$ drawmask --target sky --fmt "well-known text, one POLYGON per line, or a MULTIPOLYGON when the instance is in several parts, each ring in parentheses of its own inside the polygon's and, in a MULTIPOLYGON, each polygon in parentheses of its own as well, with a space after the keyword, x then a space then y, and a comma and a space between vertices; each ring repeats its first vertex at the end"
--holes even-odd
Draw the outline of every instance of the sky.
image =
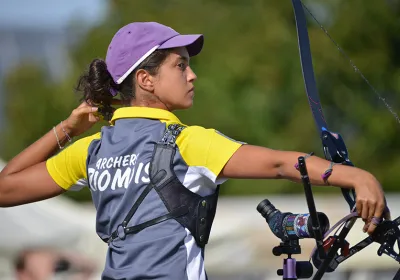
POLYGON ((60 54, 57 60, 51 59, 47 59, 44 64, 50 66, 55 66, 56 70, 60 69, 57 64, 65 63, 63 53, 64 50, 60 44, 60 35, 71 23, 74 19, 78 19, 87 27, 97 23, 103 19, 107 11, 109 0, 0 0, 0 30, 3 34, 0 38, 0 44, 2 51, 0 55, 0 131, 3 127, 4 122, 4 107, 2 77, 8 70, 12 66, 20 61, 11 55, 17 53, 17 58, 25 57, 30 55, 34 57, 43 57, 44 54, 53 53, 60 54), (36 41, 45 40, 40 44, 36 41), (23 43, 18 41, 23 38, 23 43), (34 30, 31 35, 30 29, 34 30), (54 35, 54 39, 50 38, 54 35))
POLYGON ((5 27, 9 26, 18 27, 31 27, 54 28, 63 28, 74 18, 78 18, 85 21, 89 24, 93 24, 99 21, 105 14, 107 7, 107 0, 0 0, 0 27, 5 27))

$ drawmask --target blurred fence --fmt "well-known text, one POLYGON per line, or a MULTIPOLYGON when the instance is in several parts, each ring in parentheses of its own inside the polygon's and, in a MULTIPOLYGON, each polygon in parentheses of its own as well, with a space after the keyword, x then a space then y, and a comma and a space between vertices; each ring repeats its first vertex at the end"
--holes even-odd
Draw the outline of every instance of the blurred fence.
MULTIPOLYGON (((220 198, 210 240, 205 253, 206 268, 210 279, 222 280, 227 279, 263 279, 267 280, 280 279, 276 274, 276 270, 282 267, 282 257, 277 257, 272 254, 272 248, 279 244, 279 239, 272 234, 265 221, 256 210, 257 204, 267 197, 282 212, 304 213, 308 212, 306 201, 303 195, 292 196, 280 196, 224 197, 220 198)), ((96 236, 94 227, 95 213, 92 205, 81 205, 68 201, 63 198, 55 198, 45 201, 13 208, 2 209, 0 213, 1 225, 3 236, 0 240, 0 279, 13 279, 11 262, 16 252, 25 246, 41 244, 46 244, 63 249, 69 249, 91 257, 98 265, 98 275, 92 279, 99 279, 104 262, 107 246, 96 236)), ((381 279, 392 279, 399 265, 392 259, 386 255, 379 257, 376 252, 379 244, 373 244, 345 262, 334 273, 328 274, 322 279, 347 279, 358 280, 381 279)), ((331 226, 348 213, 348 207, 338 191, 338 195, 315 197, 317 210, 326 213, 330 220, 331 226)), ((362 221, 358 220, 348 237, 348 241, 353 245, 367 236, 362 230, 362 221)), ((302 254, 293 256, 298 260, 308 260, 311 251, 315 242, 310 239, 303 239, 300 243, 302 250, 302 254)), ((387 199, 392 212, 392 217, 400 216, 400 195, 390 195, 387 199)))

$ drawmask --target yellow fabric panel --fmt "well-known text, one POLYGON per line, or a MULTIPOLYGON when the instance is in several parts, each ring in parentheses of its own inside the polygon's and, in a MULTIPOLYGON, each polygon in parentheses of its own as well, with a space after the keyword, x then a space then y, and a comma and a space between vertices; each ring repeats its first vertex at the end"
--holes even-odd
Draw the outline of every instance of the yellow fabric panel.
MULTIPOLYGON (((181 155, 185 161, 189 166, 201 166, 206 168, 212 172, 217 177, 228 161, 237 150, 243 143, 231 139, 225 136, 214 129, 209 129, 199 126, 187 126, 177 138, 176 143, 179 149, 181 155)), ((173 122, 166 122, 167 125, 173 122)))
POLYGON ((100 132, 95 134, 81 139, 72 144, 66 148, 56 155, 50 158, 46 162, 46 166, 48 171, 50 175, 57 184, 61 187, 67 190, 81 179, 87 178, 86 166, 86 162, 88 154, 88 148, 91 142, 96 139, 100 139, 101 135, 100 132))

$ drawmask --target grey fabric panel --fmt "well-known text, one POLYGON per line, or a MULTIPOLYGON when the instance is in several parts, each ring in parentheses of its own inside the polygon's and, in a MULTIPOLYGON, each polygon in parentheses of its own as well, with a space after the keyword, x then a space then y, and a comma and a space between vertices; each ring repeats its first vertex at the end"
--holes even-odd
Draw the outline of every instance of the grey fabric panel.
POLYGON ((88 165, 89 182, 95 207, 98 210, 97 215, 98 220, 97 229, 101 237, 106 237, 120 224, 134 202, 147 185, 149 176, 149 165, 152 155, 154 145, 162 136, 165 125, 157 121, 141 119, 122 119, 117 121, 114 127, 104 127, 102 130, 102 137, 92 143, 89 150, 88 165), (137 154, 138 156, 134 165, 122 166, 125 155, 137 154), (113 168, 107 168, 107 161, 104 165, 100 164, 100 171, 95 167, 99 159, 107 159, 114 157, 113 168), (105 179, 110 178, 108 187, 104 191, 105 179), (91 168, 99 172, 91 176, 91 168), (120 185, 115 175, 123 179, 120 185), (111 188, 115 179, 116 185, 114 189, 111 188), (125 182, 129 182, 126 189, 125 182), (110 173, 109 177, 106 172, 110 173))
MULTIPOLYGON (((176 246, 176 240, 183 240, 185 236, 180 230, 177 234, 168 235, 158 239, 132 243, 120 244, 115 243, 111 244, 107 254, 106 263, 106 268, 102 274, 109 277, 119 278, 126 277, 127 280, 152 279, 166 279, 164 280, 180 279, 184 280, 187 279, 186 272, 187 253, 183 242, 180 246, 176 246)), ((170 220, 155 226, 150 232, 149 228, 143 230, 149 233, 154 232, 158 230, 162 227, 167 230, 173 230, 175 221, 170 220)))
MULTIPOLYGON (((115 126, 102 128, 102 138, 94 141, 90 144, 87 162, 89 184, 94 204, 97 210, 97 221, 96 228, 98 235, 102 238, 107 238, 123 220, 135 202, 149 182, 149 165, 155 145, 162 137, 165 130, 165 124, 157 120, 141 119, 121 119, 116 121, 115 126)), ((186 231, 179 223, 172 219, 147 228, 134 235, 127 235, 125 240, 116 240, 111 243, 107 255, 103 279, 147 279, 186 279, 186 270, 187 254, 184 242, 186 231)), ((168 213, 166 208, 156 192, 152 190, 141 204, 129 223, 129 226, 136 225, 168 213)), ((182 178, 185 167, 177 168, 182 178)))

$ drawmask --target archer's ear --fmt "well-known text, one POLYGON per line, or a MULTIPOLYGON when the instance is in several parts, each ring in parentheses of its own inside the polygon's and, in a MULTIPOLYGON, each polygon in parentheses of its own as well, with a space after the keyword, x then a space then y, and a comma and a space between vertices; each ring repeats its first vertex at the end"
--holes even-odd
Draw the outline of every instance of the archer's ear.
POLYGON ((154 77, 150 75, 147 71, 143 69, 139 69, 136 73, 135 75, 136 79, 136 84, 143 89, 149 92, 153 92, 154 88, 154 77))

